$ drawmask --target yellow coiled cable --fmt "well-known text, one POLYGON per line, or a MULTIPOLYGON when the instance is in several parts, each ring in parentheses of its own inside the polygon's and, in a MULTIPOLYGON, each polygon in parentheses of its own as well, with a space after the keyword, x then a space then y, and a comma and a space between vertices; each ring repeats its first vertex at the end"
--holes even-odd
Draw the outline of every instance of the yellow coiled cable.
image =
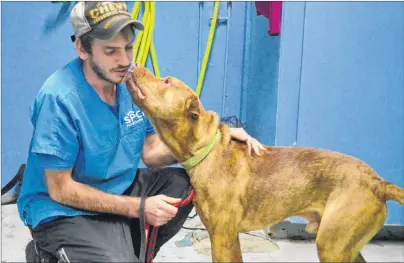
MULTIPOLYGON (((133 55, 133 60, 139 63, 143 66, 145 66, 150 51, 150 53, 154 71, 154 73, 157 77, 160 77, 156 52, 153 39, 153 35, 155 20, 155 4, 153 1, 141 2, 137 1, 133 7, 131 15, 133 19, 138 19, 141 7, 141 3, 145 4, 144 5, 144 13, 142 17, 142 22, 145 27, 144 31, 140 32, 135 41, 133 55)), ((214 37, 218 17, 219 5, 219 1, 215 1, 213 15, 209 33, 208 40, 206 45, 205 52, 200 72, 196 91, 196 95, 199 97, 202 89, 206 71, 210 56, 210 53, 214 37)))

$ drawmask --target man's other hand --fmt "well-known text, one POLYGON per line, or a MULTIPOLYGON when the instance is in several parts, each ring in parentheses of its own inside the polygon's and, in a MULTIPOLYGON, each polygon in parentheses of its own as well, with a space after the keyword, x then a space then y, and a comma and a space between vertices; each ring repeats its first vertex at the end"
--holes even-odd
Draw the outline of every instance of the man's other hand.
POLYGON ((181 202, 182 199, 169 197, 164 195, 156 195, 158 196, 148 197, 145 201, 145 217, 146 223, 155 226, 160 226, 166 224, 170 220, 177 214, 178 208, 172 205, 176 203, 181 202))

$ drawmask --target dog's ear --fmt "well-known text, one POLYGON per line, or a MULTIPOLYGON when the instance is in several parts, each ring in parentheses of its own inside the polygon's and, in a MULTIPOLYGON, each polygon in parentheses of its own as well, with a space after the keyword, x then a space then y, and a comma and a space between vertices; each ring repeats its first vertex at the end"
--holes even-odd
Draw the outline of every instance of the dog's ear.
POLYGON ((190 117, 195 120, 199 119, 199 118, 201 111, 201 106, 199 101, 197 97, 195 97, 191 100, 190 105, 188 111, 190 117))

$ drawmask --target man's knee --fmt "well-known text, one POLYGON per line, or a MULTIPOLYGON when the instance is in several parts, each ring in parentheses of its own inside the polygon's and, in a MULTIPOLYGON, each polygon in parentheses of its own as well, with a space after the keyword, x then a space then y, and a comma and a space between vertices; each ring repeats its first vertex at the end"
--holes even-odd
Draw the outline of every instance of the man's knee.
POLYGON ((163 170, 164 176, 168 177, 168 179, 163 191, 163 193, 172 197, 181 198, 185 198, 189 192, 191 184, 190 183, 190 179, 188 175, 185 170, 186 169, 180 168, 173 168, 169 167, 171 168, 163 168, 166 170, 163 170))
POLYGON ((189 187, 190 183, 190 179, 185 169, 181 168, 172 168, 169 170, 170 176, 170 177, 175 184, 179 186, 182 186, 182 188, 186 188, 189 187))
MULTIPOLYGON (((161 193, 171 197, 184 199, 188 197, 192 190, 189 177, 184 168, 165 168, 164 175, 168 177, 166 182, 161 192, 161 193)), ((193 203, 191 199, 190 202, 179 207, 177 215, 167 224, 174 232, 178 232, 187 218, 193 207, 193 203)))

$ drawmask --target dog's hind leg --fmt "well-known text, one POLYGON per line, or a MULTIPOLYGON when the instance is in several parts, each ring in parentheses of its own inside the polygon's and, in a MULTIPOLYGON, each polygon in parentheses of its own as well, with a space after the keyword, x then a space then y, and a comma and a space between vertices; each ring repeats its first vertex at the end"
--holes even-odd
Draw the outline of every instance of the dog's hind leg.
POLYGON ((386 215, 386 205, 372 194, 365 193, 362 191, 358 193, 346 193, 342 196, 328 204, 324 212, 320 225, 316 240, 317 249, 320 262, 365 262, 363 258, 360 254, 360 250, 366 245, 383 226, 386 215))
MULTIPOLYGON (((238 233, 231 231, 231 233, 227 231, 216 231, 210 235, 211 244, 212 252, 212 256, 213 262, 242 262, 242 256, 238 233)), ((224 227, 223 230, 227 230, 224 227)))
POLYGON ((317 233, 320 225, 321 220, 321 216, 319 212, 305 212, 307 213, 298 214, 296 215, 303 218, 307 220, 308 222, 307 226, 306 227, 306 231, 313 234, 317 233))

